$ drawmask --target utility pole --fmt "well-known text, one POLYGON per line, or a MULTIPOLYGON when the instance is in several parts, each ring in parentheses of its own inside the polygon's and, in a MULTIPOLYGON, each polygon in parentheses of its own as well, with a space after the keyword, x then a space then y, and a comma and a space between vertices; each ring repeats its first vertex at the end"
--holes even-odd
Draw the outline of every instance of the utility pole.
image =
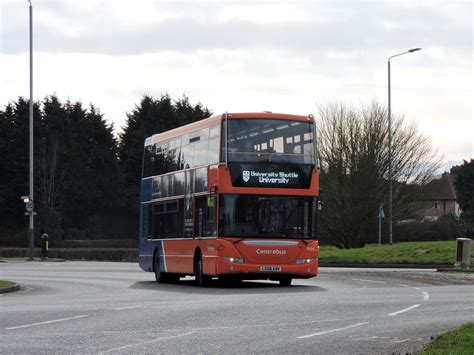
POLYGON ((393 176, 393 162, 392 139, 392 126, 391 103, 391 59, 408 53, 412 53, 421 50, 421 48, 413 48, 406 51, 389 57, 387 62, 388 78, 388 114, 389 148, 389 211, 388 215, 389 223, 389 244, 391 245, 393 242, 393 214, 392 210, 393 200, 393 188, 392 184, 393 176))
POLYGON ((33 27, 32 29, 33 21, 33 12, 31 0, 29 0, 29 50, 30 82, 30 88, 29 111, 29 196, 29 200, 27 204, 27 215, 29 215, 29 260, 32 261, 34 256, 34 216, 35 215, 34 208, 34 195, 33 170, 34 166, 33 162, 34 158, 33 151, 33 27))

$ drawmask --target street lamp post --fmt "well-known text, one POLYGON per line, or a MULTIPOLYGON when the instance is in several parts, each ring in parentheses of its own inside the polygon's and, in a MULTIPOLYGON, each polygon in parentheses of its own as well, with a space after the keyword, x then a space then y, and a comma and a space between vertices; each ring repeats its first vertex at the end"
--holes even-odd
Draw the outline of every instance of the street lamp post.
POLYGON ((32 6, 31 1, 29 0, 29 49, 30 83, 29 94, 30 92, 29 109, 29 199, 30 209, 27 205, 27 215, 29 215, 29 261, 33 260, 34 254, 34 215, 33 182, 33 134, 33 32, 32 23, 33 19, 32 6))
POLYGON ((421 48, 413 48, 406 51, 389 57, 387 62, 388 66, 388 111, 389 145, 389 217, 389 243, 392 244, 393 242, 393 228, 392 230, 393 219, 392 208, 393 201, 392 170, 392 159, 393 161, 392 152, 392 136, 391 113, 391 74, 390 61, 392 58, 400 56, 408 53, 412 53, 421 50, 421 48))

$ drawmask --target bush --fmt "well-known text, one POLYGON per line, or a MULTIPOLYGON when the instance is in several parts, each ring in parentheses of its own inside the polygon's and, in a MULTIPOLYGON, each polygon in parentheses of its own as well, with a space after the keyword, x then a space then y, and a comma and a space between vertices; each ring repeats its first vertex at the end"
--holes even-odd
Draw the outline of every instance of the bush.
POLYGON ((138 234, 136 231, 138 228, 138 218, 128 215, 118 214, 116 215, 96 216, 92 216, 88 218, 86 226, 84 229, 70 228, 65 229, 63 240, 67 241, 90 240, 120 240, 124 239, 126 240, 135 239, 135 246, 138 242, 138 234))
POLYGON ((87 239, 87 234, 85 230, 81 230, 76 228, 66 228, 64 232, 64 237, 63 239, 64 241, 69 240, 83 240, 87 239))
POLYGON ((0 233, 0 246, 5 246, 28 247, 29 239, 28 235, 28 231, 25 227, 25 229, 18 231, 15 232, 11 231, 4 231, 0 233))
MULTIPOLYGON (((83 248, 55 248, 50 249, 48 257, 54 259, 77 260, 115 261, 132 262, 138 262, 138 249, 122 248, 124 249, 102 248, 93 248, 89 249, 83 248)), ((18 257, 22 258, 28 256, 28 248, 0 248, 0 256, 5 257, 18 257)), ((40 257, 40 249, 36 248, 35 251, 35 257, 40 257)))
POLYGON ((50 243, 50 247, 65 248, 138 248, 138 241, 134 239, 100 239, 98 240, 67 240, 58 242, 54 245, 50 243))
MULTIPOLYGON (((461 214, 461 220, 468 225, 471 231, 474 230, 474 211, 463 211, 461 214)), ((474 236, 474 235, 472 236, 473 238, 474 236)))
POLYGON ((403 223, 398 223, 393 226, 394 241, 397 242, 424 241, 443 241, 456 240, 454 239, 468 236, 469 232, 469 226, 463 221, 451 214, 442 215, 437 221, 427 221, 403 223))
POLYGON ((40 231, 40 235, 44 233, 48 234, 49 240, 52 241, 62 240, 64 232, 62 226, 62 216, 60 212, 53 210, 51 211, 39 212, 38 217, 39 222, 38 225, 37 230, 40 231))

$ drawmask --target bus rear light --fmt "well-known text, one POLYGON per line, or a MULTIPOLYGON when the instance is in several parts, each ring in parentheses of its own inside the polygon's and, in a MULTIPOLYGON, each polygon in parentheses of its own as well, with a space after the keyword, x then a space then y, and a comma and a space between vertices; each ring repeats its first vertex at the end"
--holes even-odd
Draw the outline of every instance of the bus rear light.
POLYGON ((300 265, 305 264, 311 263, 312 262, 316 260, 316 258, 308 258, 304 259, 298 259, 296 260, 296 264, 300 265))
POLYGON ((239 264, 243 264, 244 262, 243 258, 226 257, 222 257, 225 258, 223 259, 230 262, 239 264))

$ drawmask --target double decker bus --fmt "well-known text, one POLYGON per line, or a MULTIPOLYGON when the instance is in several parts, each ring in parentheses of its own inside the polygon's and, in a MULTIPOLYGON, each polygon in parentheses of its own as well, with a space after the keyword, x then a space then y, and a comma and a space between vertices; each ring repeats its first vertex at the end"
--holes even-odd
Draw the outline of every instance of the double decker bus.
POLYGON ((319 201, 319 171, 317 163, 315 122, 313 117, 264 112, 260 113, 224 113, 146 138, 144 145, 143 174, 141 182, 139 265, 145 271, 154 272, 157 283, 174 282, 185 276, 194 275, 199 286, 206 286, 214 276, 220 279, 267 279, 277 281, 284 286, 289 286, 294 278, 308 278, 318 275, 317 217, 319 201))

